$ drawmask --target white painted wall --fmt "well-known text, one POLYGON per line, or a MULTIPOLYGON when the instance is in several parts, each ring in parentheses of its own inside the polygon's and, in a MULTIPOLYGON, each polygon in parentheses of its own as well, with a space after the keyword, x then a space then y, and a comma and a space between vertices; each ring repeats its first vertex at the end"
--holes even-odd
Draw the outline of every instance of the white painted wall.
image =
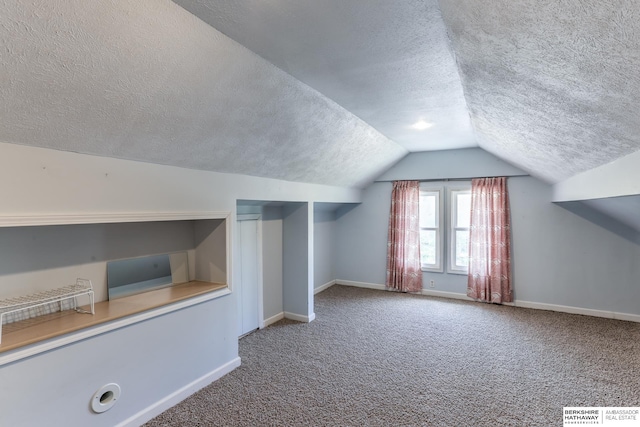
POLYGON ((25 215, 75 213, 160 212, 222 211, 235 212, 236 199, 259 200, 345 202, 358 202, 361 190, 276 180, 249 176, 201 171, 30 147, 0 143, 0 215, 17 216, 25 215))
MULTIPOLYGON (((512 220, 514 292, 517 301, 551 304, 621 313, 640 314, 640 288, 637 284, 640 279, 640 246, 582 218, 552 203, 553 187, 532 177, 510 177, 508 183, 512 213, 512 220)), ((387 230, 392 186, 390 182, 378 182, 365 189, 362 203, 354 208, 346 207, 337 211, 335 257, 336 279, 383 285, 385 280, 387 230)), ((433 279, 437 282, 434 290, 466 294, 466 276, 443 273, 423 273, 423 288, 428 289, 428 280, 433 279)), ((440 165, 442 169, 456 170, 465 165, 458 165, 440 165)), ((474 156, 468 156, 465 161, 472 161, 474 156)), ((412 178, 416 178, 414 171, 410 171, 412 178)))
POLYGON ((600 166, 578 174, 554 185, 553 190, 553 200, 557 202, 564 201, 584 200, 634 195, 640 194, 640 151, 639 151, 600 166))
MULTIPOLYGON (((142 420, 149 406, 179 391, 208 373, 233 362, 238 357, 235 324, 235 302, 232 295, 151 320, 0 367, 0 425, 115 425, 142 411, 142 420), (122 382, 123 398, 113 409, 101 415, 88 413, 89 400, 98 387, 109 381, 122 382)), ((236 213, 236 199, 293 201, 356 202, 360 200, 360 190, 281 181, 254 177, 192 170, 0 143, 0 218, 61 214, 148 212, 186 212, 227 211, 236 213)), ((50 250, 53 258, 69 256, 85 256, 66 246, 74 241, 61 238, 61 243, 41 248, 44 259, 50 250)), ((7 242, 0 242, 0 254, 10 253, 12 249, 7 242)), ((313 212, 303 218, 308 229, 313 212)), ((27 292, 31 288, 26 281, 21 284, 27 292)), ((31 267, 22 259, 24 270, 31 267)), ((77 270, 83 273, 84 263, 77 270)), ((0 297, 3 290, 0 280, 0 297)))

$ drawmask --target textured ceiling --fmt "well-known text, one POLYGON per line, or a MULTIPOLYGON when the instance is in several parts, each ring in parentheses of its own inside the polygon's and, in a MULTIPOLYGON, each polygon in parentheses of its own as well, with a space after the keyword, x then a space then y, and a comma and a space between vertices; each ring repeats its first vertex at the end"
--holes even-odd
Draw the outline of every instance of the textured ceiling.
POLYGON ((454 59, 448 44, 446 29, 436 0, 333 0, 311 1, 289 0, 267 1, 207 0, 173 0, 217 29, 352 112, 386 136, 411 151, 459 148, 477 146, 471 125, 454 59), (421 119, 434 125, 426 131, 417 131, 409 127, 421 119))
POLYGON ((172 2, 159 0, 84 1, 52 0, 44 2, 0 0, 0 37, 2 48, 0 61, 0 141, 192 168, 341 186, 363 186, 384 169, 405 155, 407 151, 337 104, 217 31, 172 2))
POLYGON ((640 4, 635 0, 486 0, 478 1, 440 0, 443 17, 448 27, 459 67, 469 111, 481 147, 547 181, 554 182, 603 164, 640 149, 640 116, 638 112, 640 88, 640 4))
POLYGON ((340 186, 364 186, 409 151, 458 148, 476 145, 548 182, 556 182, 640 149, 640 117, 637 106, 640 87, 640 4, 630 0, 477 0, 317 0, 238 1, 224 0, 130 0, 85 2, 77 0, 0 0, 0 141, 194 168, 340 186), (435 124, 423 132, 409 128, 419 118, 435 124))

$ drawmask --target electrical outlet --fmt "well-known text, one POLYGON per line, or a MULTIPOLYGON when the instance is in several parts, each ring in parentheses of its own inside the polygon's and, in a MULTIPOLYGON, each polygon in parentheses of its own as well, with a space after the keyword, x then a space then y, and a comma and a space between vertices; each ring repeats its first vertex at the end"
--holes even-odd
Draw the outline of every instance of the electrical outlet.
POLYGON ((434 280, 430 280, 430 288, 434 288, 435 286, 435 282, 434 280))

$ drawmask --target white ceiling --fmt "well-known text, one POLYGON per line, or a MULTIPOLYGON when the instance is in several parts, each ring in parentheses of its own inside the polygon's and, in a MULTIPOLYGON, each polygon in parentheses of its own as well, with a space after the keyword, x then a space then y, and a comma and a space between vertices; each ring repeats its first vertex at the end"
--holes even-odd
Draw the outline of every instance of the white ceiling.
POLYGON ((470 114, 481 147, 549 182, 556 182, 640 150, 640 116, 638 112, 640 88, 640 3, 635 0, 577 0, 571 1, 541 0, 508 0, 474 1, 440 0, 443 17, 449 31, 460 71, 470 114))
POLYGON ((477 146, 473 132, 454 58, 450 50, 445 26, 436 0, 402 1, 376 0, 333 0, 311 1, 289 0, 267 1, 207 0, 173 0, 178 4, 225 34, 337 103, 366 122, 387 137, 411 151, 451 149, 477 146), (432 124, 433 128, 420 132, 410 127, 419 120, 424 120, 432 124))
POLYGON ((87 1, 80 0, 22 1, 0 0, 0 38, 2 45, 0 76, 0 141, 191 168, 252 175, 294 181, 350 187, 363 186, 406 154, 406 150, 342 107, 217 31, 170 1, 153 0, 87 1))
POLYGON ((640 85, 640 4, 630 0, 584 0, 569 2, 522 0, 469 1, 437 0, 245 0, 128 0, 91 2, 76 0, 0 0, 0 141, 186 167, 332 185, 362 187, 409 152, 478 146, 548 182, 555 182, 640 149, 640 117, 637 113, 640 85), (433 124, 432 128, 419 132, 409 127, 420 118, 433 124))

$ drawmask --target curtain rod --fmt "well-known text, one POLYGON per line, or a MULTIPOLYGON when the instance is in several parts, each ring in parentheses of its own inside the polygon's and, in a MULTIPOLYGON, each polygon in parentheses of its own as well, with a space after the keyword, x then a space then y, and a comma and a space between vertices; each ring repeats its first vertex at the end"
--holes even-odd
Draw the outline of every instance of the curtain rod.
POLYGON ((433 182, 439 182, 462 181, 468 181, 475 178, 493 178, 505 176, 506 178, 517 177, 524 177, 531 176, 528 174, 520 174, 516 175, 501 175, 485 176, 481 176, 461 178, 444 178, 422 179, 383 179, 373 181, 375 182, 382 182, 405 181, 433 182))

